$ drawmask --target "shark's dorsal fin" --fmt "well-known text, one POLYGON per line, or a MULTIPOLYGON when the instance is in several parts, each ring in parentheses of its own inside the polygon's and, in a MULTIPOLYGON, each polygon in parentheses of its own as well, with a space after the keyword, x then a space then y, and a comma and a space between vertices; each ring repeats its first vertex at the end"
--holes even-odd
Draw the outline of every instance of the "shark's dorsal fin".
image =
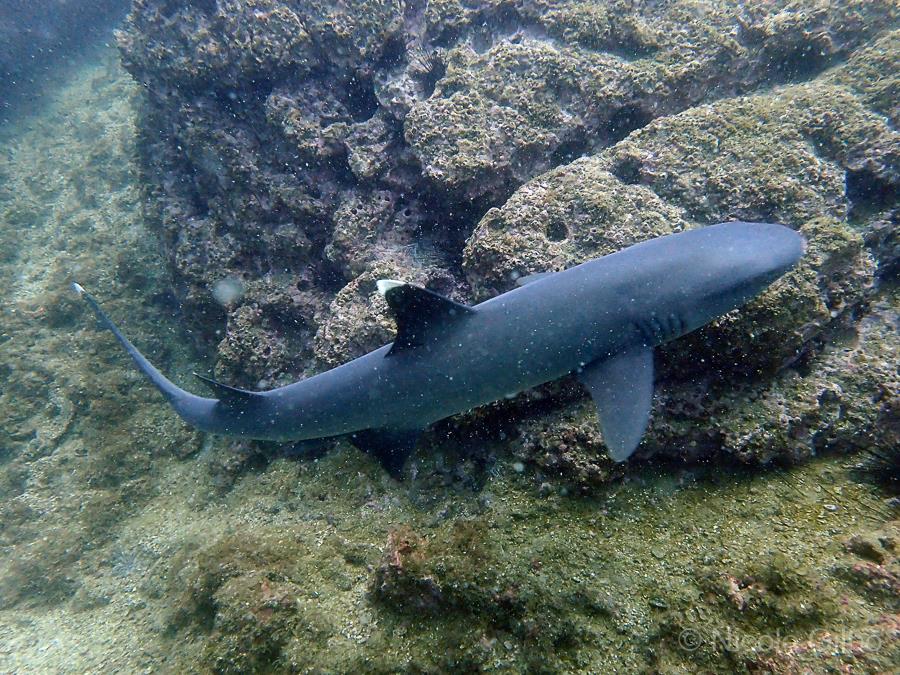
POLYGON ((379 280, 377 284, 378 290, 384 296, 394 315, 397 325, 397 336, 389 353, 392 354, 404 349, 422 345, 427 341, 429 334, 439 333, 448 322, 457 320, 475 313, 475 308, 456 302, 427 289, 402 282, 391 280, 379 280))
POLYGON ((589 390, 597 408, 603 439, 613 460, 619 462, 626 460, 636 449, 648 424, 653 390, 653 357, 651 348, 640 345, 586 365, 578 374, 578 378, 589 390))
POLYGON ((361 450, 376 457, 392 477, 399 479, 406 460, 413 450, 422 432, 421 430, 389 429, 365 429, 350 434, 350 441, 361 450))
POLYGON ((517 286, 521 287, 549 276, 555 273, 554 271, 546 271, 534 273, 519 277, 516 281, 517 286))
POLYGON ((213 379, 195 372, 192 374, 210 387, 220 400, 226 403, 249 402, 258 398, 260 393, 234 387, 219 382, 213 379))

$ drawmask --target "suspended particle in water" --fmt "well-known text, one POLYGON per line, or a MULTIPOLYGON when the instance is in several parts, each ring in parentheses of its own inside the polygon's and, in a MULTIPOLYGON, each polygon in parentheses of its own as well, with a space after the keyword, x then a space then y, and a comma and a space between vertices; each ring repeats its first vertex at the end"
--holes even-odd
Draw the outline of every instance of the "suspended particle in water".
POLYGON ((242 298, 245 292, 245 288, 243 282, 239 279, 235 277, 226 277, 215 283, 212 290, 212 294, 216 301, 225 307, 236 303, 242 298))

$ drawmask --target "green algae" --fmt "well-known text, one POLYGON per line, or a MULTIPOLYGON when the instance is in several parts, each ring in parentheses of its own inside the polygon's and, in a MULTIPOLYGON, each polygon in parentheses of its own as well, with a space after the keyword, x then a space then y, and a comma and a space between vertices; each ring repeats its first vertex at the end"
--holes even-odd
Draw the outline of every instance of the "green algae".
MULTIPOLYGON (((519 183, 540 173, 553 154, 603 147, 653 119, 722 96, 734 95, 769 83, 806 79, 897 21, 896 6, 889 2, 822 3, 817 0, 749 5, 729 0, 699 3, 691 1, 635 5, 629 2, 596 3, 579 0, 530 0, 526 2, 440 3, 448 12, 446 31, 474 30, 475 39, 448 50, 446 73, 437 84, 436 95, 415 103, 405 123, 407 140, 422 162, 427 177, 452 191, 479 192, 511 178, 519 183), (514 39, 490 39, 491 21, 514 25, 514 39), (477 17, 483 24, 489 49, 477 51, 477 17)), ((882 49, 884 72, 890 72, 890 49, 882 49)), ((874 79, 871 67, 860 66, 870 78, 874 79)))
POLYGON ((277 669, 421 670, 426 671, 491 667, 511 671, 536 669, 559 671, 690 667, 699 656, 712 670, 751 669, 770 653, 755 648, 776 636, 782 645, 827 630, 865 630, 873 609, 871 596, 837 571, 855 563, 842 541, 886 518, 883 503, 867 484, 857 482, 842 462, 824 458, 792 470, 754 474, 739 470, 644 471, 588 500, 544 492, 507 465, 487 479, 482 495, 491 495, 488 502, 466 491, 446 490, 429 509, 412 507, 409 492, 382 480, 373 464, 348 447, 306 469, 278 461, 256 480, 245 479, 227 499, 230 504, 255 504, 253 513, 210 516, 212 535, 212 543, 173 561, 172 585, 181 590, 173 635, 189 634, 211 670, 237 672, 264 658, 277 669), (702 649, 678 646, 698 630, 710 641, 702 649), (357 475, 357 487, 347 494, 346 475, 357 475), (252 523, 247 535, 228 531, 252 523), (744 648, 719 644, 727 637, 744 648))
POLYGON ((900 121, 900 78, 897 74, 900 70, 900 31, 891 31, 853 54, 847 61, 834 69, 829 75, 830 79, 857 92, 869 106, 883 114, 896 126, 900 121))

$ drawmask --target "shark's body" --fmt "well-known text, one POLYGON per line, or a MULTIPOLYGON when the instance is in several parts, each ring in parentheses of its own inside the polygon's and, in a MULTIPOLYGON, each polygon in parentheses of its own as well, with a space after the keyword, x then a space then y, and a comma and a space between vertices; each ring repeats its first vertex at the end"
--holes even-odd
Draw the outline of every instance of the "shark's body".
POLYGON ((594 397, 609 453, 617 462, 628 458, 637 446, 648 422, 653 383, 652 348, 690 332, 751 299, 795 264, 806 247, 801 235, 781 225, 732 222, 653 239, 566 270, 527 278, 519 287, 473 307, 462 305, 426 290, 399 282, 378 282, 397 319, 398 335, 395 342, 312 378, 265 392, 242 391, 206 379, 219 398, 198 397, 172 384, 135 349, 80 286, 75 285, 181 417, 203 431, 258 439, 305 440, 350 434, 354 443, 377 454, 389 469, 399 469, 421 430, 436 421, 575 372, 594 397))

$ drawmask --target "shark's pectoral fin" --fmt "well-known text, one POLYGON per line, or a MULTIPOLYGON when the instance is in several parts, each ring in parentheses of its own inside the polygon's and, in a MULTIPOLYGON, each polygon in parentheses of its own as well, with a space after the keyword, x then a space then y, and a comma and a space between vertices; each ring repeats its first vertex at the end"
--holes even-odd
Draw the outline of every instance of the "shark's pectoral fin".
POLYGON ((376 457, 392 477, 399 478, 406 460, 413 450, 421 434, 421 430, 391 429, 366 429, 350 434, 350 441, 361 450, 376 457))
POLYGON ((403 349, 423 345, 431 334, 439 334, 445 328, 447 323, 475 313, 475 309, 447 298, 427 289, 402 282, 391 280, 378 280, 377 285, 379 292, 383 294, 395 317, 397 325, 397 335, 390 352, 392 354, 403 349))
POLYGON ((648 424, 653 390, 653 357, 651 347, 639 346, 613 355, 608 358, 590 363, 578 374, 578 378, 589 390, 597 409, 603 438, 611 458, 618 463, 627 459, 637 447, 648 424))
POLYGON ((226 404, 243 403, 245 404, 259 399, 260 393, 233 387, 219 382, 213 379, 194 372, 193 375, 208 385, 221 401, 226 404))

